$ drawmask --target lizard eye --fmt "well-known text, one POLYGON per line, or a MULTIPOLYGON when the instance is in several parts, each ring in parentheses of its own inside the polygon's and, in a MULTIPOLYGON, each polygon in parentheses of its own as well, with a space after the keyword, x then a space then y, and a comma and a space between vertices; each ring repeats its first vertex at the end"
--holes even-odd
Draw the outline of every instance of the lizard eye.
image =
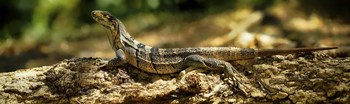
POLYGON ((113 19, 112 18, 108 18, 108 21, 113 22, 113 19))

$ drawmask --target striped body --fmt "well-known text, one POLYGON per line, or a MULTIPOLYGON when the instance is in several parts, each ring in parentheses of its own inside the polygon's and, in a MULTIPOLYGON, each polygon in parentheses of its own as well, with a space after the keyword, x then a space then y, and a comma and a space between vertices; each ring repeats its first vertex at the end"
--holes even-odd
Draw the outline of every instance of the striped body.
POLYGON ((187 67, 191 66, 213 68, 224 68, 228 71, 230 75, 234 76, 233 70, 235 70, 227 61, 239 60, 250 59, 260 56, 265 56, 282 54, 286 54, 298 52, 305 52, 323 50, 331 49, 335 49, 337 47, 313 48, 305 48, 283 49, 251 49, 247 48, 225 47, 211 47, 189 48, 172 48, 168 49, 154 48, 143 44, 139 42, 132 38, 126 30, 124 26, 121 21, 114 17, 110 13, 103 11, 93 11, 92 16, 96 21, 102 25, 111 32, 108 35, 109 41, 112 47, 117 53, 117 59, 121 59, 118 61, 125 61, 130 64, 140 69, 151 73, 162 74, 168 74, 177 72, 182 70, 187 67), (191 61, 184 61, 188 59, 191 61), (188 57, 190 56, 196 56, 194 57, 188 57))
POLYGON ((126 53, 125 53, 127 57, 127 62, 134 66, 151 73, 163 74, 167 74, 174 73, 180 71, 186 67, 183 63, 183 60, 188 56, 193 55, 197 55, 204 56, 208 58, 213 58, 226 61, 235 60, 249 59, 257 57, 256 51, 253 49, 244 49, 232 47, 212 47, 190 48, 171 48, 167 49, 155 48, 139 43, 134 47, 127 45, 125 45, 124 49, 126 53))

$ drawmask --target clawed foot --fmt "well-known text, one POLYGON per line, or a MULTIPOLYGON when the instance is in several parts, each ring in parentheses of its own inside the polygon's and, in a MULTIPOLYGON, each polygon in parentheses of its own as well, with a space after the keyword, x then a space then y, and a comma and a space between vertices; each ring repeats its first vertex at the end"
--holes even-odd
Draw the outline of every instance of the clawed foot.
POLYGON ((233 86, 237 88, 241 91, 247 96, 248 96, 248 94, 247 90, 249 90, 249 89, 245 84, 244 82, 248 81, 248 78, 247 78, 235 69, 231 64, 227 62, 223 62, 223 64, 225 67, 225 73, 227 74, 228 78, 228 79, 224 81, 227 81, 228 83, 232 83, 233 86))

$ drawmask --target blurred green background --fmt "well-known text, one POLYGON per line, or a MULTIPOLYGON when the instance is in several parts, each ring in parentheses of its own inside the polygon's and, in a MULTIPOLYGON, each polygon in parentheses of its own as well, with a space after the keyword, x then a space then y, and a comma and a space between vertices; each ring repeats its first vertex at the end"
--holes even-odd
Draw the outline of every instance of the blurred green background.
MULTIPOLYGON (((90 16, 91 10, 103 10, 108 11, 124 22, 131 35, 145 43, 153 46, 162 47, 180 47, 197 46, 196 43, 201 42, 201 40, 224 35, 230 31, 232 24, 238 23, 256 11, 262 14, 262 18, 253 28, 249 28, 247 31, 251 32, 271 34, 278 34, 278 37, 286 37, 293 41, 301 41, 298 34, 309 34, 322 34, 328 38, 344 38, 349 39, 349 31, 348 27, 350 10, 350 2, 346 0, 329 1, 301 0, 227 0, 223 1, 203 0, 0 0, 0 7, 1 14, 0 21, 0 71, 9 71, 19 69, 53 64, 63 60, 78 57, 92 57, 113 58, 114 54, 108 43, 105 30, 100 26, 94 22, 90 16), (292 21, 293 17, 298 18, 305 19, 305 24, 314 23, 313 17, 322 22, 316 22, 314 28, 307 27, 300 29, 288 26, 288 21, 292 21), (326 27, 330 22, 334 30, 330 30, 326 27), (233 20, 237 22, 224 22, 229 20, 233 20), (334 36, 334 34, 343 34, 340 36, 334 36), (223 25, 217 24, 212 23, 220 23, 223 25), (310 30, 305 31, 305 28, 310 30)), ((349 43, 334 43, 332 39, 330 45, 349 45, 349 43)), ((308 44, 310 43, 296 43, 300 46, 309 46, 301 44, 308 44)), ((315 38, 315 36, 306 36, 310 38, 315 38)))

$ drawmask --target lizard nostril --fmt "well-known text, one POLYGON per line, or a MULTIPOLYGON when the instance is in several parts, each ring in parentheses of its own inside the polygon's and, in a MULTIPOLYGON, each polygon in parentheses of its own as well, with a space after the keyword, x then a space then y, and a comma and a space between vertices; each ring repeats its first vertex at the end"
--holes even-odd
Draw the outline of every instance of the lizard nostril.
POLYGON ((95 16, 96 14, 95 10, 94 12, 93 10, 91 13, 92 16, 95 16))
POLYGON ((100 11, 98 10, 94 10, 90 13, 93 15, 99 15, 100 13, 100 11))

